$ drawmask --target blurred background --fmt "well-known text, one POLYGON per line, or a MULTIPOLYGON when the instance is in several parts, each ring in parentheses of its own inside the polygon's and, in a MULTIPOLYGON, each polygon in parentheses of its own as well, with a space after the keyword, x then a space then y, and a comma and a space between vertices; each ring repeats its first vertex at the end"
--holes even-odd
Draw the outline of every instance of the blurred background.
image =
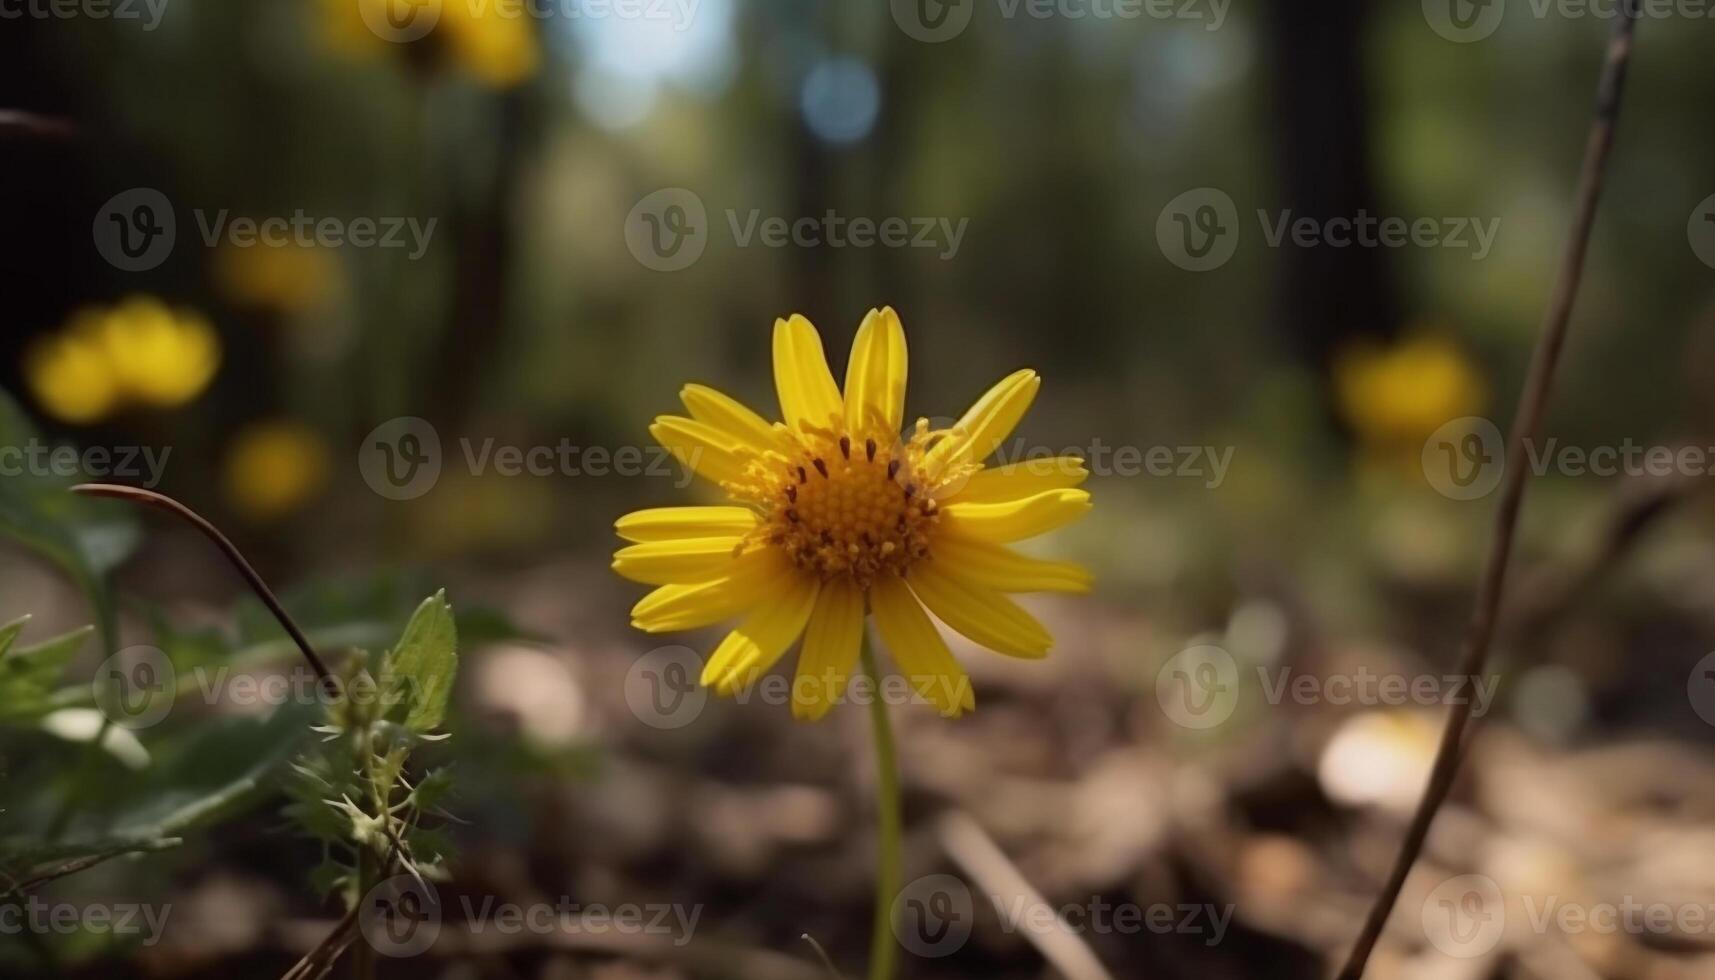
MULTIPOLYGON (((508 4, 505 0, 92 0, 19 7, 0 24, 0 386, 15 404, 14 440, 112 449, 111 479, 174 494, 228 531, 308 625, 383 646, 421 596, 447 587, 465 643, 447 755, 456 765, 450 895, 695 905, 702 917, 685 945, 587 933, 455 943, 379 966, 384 977, 827 977, 804 933, 849 977, 864 972, 873 855, 873 777, 862 710, 799 726, 784 707, 711 701, 692 725, 657 726, 626 697, 638 661, 670 642, 706 651, 716 636, 648 637, 626 626, 638 591, 607 571, 617 514, 686 499, 683 475, 650 455, 646 429, 688 380, 712 384, 772 415, 772 320, 799 311, 817 323, 838 366, 866 309, 896 307, 912 345, 909 417, 954 418, 997 377, 1029 365, 1046 379, 1020 440, 1094 458, 1095 513, 1045 546, 1097 571, 1093 598, 1029 602, 1060 639, 1049 661, 1024 665, 955 646, 976 682, 979 711, 957 724, 902 708, 909 879, 951 874, 974 895, 968 940, 903 962, 904 977, 1323 977, 1345 952, 1397 846, 1446 712, 1438 698, 1337 697, 1329 678, 1430 679, 1451 671, 1490 530, 1495 496, 1435 468, 1442 449, 1480 465, 1508 422, 1559 257, 1610 15, 1606 5, 1452 4, 931 0, 849 5, 730 0, 508 4), (1073 927, 1099 967, 1005 918, 1025 893, 1052 905, 1231 910, 1223 930, 1073 927), (1237 682, 1216 724, 1174 711, 1182 650, 1217 647, 1237 682), (491 462, 496 448, 570 446, 580 465, 510 476, 491 462), (383 479, 404 434, 439 445, 426 483, 383 479), (1367 216, 1416 231, 1349 242, 1336 229, 1367 216), (1308 678, 1308 697, 1269 691, 1281 676, 1308 678), (646 468, 600 464, 630 446, 646 468)), ((1708 467, 1593 473, 1557 463, 1532 482, 1498 646, 1492 705, 1374 961, 1371 977, 1693 978, 1715 972, 1715 688, 1702 668, 1715 636, 1708 467), (1601 930, 1540 919, 1556 903, 1587 910, 1628 902, 1707 911, 1705 926, 1601 930), (1476 875, 1504 928, 1475 949, 1431 922, 1447 881, 1476 875)), ((1545 435, 1577 449, 1715 446, 1715 293, 1709 20, 1673 12, 1644 18, 1611 174, 1545 435)), ((304 881, 319 856, 266 796, 172 851, 114 863, 53 886, 70 899, 123 895, 174 909, 160 943, 62 936, 0 956, 18 976, 279 976, 341 915, 304 881)), ((43 559, 25 475, 8 470, 11 547, 0 566, 0 622, 33 613, 27 638, 100 620, 78 579, 114 577, 113 635, 166 648, 180 668, 250 647, 258 671, 283 661, 273 626, 206 542, 167 521, 92 504, 87 561, 43 559)), ((0 836, 35 834, 74 791, 77 812, 125 807, 153 768, 208 773, 190 752, 228 710, 200 704, 139 735, 144 761, 77 753, 76 737, 1 725, 0 836)), ((61 680, 82 683, 106 654, 90 642, 61 680)))

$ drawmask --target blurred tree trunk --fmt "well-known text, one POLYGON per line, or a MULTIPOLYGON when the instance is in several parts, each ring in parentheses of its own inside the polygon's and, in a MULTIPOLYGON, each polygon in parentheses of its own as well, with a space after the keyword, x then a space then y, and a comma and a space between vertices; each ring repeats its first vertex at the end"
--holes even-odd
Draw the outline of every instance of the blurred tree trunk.
POLYGON ((0 235, 0 296, 5 297, 4 328, 0 330, 0 383, 15 394, 23 393, 18 367, 23 350, 38 333, 58 326, 74 303, 111 278, 113 271, 102 262, 91 241, 91 220, 102 199, 91 181, 88 154, 101 152, 98 134, 93 134, 45 36, 62 25, 36 17, 8 20, 0 31, 0 112, 7 116, 0 126, 0 215, 4 215, 5 234, 0 235))
POLYGON ((511 273, 519 228, 514 196, 539 134, 540 113, 532 93, 527 89, 494 95, 495 166, 474 201, 440 188, 437 193, 439 200, 450 201, 447 225, 455 255, 447 327, 438 346, 438 362, 434 369, 431 389, 413 393, 437 423, 456 426, 466 423, 486 381, 483 371, 491 369, 511 315, 511 273))
MULTIPOLYGON (((1280 1, 1270 5, 1268 36, 1279 179, 1277 220, 1288 209, 1292 220, 1381 216, 1369 150, 1369 108, 1362 42, 1371 0, 1328 0, 1312 4, 1280 1)), ((1280 257, 1275 324, 1293 351, 1318 370, 1327 370, 1334 353, 1357 336, 1391 337, 1398 329, 1400 313, 1391 252, 1383 247, 1298 247, 1291 243, 1290 222, 1280 257)))

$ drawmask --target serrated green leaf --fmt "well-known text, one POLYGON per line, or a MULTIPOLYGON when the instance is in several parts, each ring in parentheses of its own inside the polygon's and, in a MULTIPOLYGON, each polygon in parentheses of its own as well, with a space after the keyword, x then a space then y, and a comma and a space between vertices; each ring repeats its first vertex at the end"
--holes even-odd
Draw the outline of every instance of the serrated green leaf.
POLYGON ((455 786, 450 767, 443 766, 435 769, 424 775, 414 788, 413 803, 420 810, 432 809, 445 799, 455 786))
POLYGON ((404 705, 403 724, 412 731, 427 732, 439 726, 443 720, 457 670, 457 627, 443 590, 422 603, 407 625, 399 643, 384 661, 382 689, 392 705, 404 705))
POLYGON ((8 651, 31 619, 27 615, 0 627, 0 657, 6 656, 8 651))
POLYGON ((32 720, 46 714, 53 709, 52 692, 72 656, 93 632, 93 627, 85 627, 64 635, 6 654, 6 648, 13 641, 0 628, 0 721, 32 720))

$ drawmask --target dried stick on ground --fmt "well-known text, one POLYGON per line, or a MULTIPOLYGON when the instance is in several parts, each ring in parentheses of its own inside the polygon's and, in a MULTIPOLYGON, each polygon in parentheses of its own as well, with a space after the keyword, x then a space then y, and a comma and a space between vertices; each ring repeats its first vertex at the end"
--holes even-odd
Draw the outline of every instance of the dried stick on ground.
MULTIPOLYGON (((1509 436, 1505 471, 1492 542, 1459 666, 1462 674, 1475 677, 1484 671, 1494 631, 1528 474, 1527 445, 1539 432, 1557 363, 1564 345, 1613 139, 1637 18, 1637 0, 1626 0, 1621 14, 1615 20, 1599 85, 1595 114, 1588 139, 1572 221, 1555 284, 1509 436)), ((1339 980, 1358 980, 1423 845, 1436 813, 1448 794, 1458 767, 1460 745, 1471 716, 1472 702, 1453 705, 1425 791, 1408 829, 1397 858, 1342 971, 1339 980)))

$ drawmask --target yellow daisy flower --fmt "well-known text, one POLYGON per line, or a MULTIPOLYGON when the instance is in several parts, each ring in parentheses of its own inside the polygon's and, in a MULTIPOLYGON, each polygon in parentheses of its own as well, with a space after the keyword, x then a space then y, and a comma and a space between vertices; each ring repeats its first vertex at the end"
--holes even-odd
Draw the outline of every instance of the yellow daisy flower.
POLYGON ((802 315, 776 321, 773 339, 774 372, 784 423, 770 423, 734 399, 698 384, 680 392, 689 416, 661 416, 649 431, 692 472, 726 491, 730 505, 647 509, 621 517, 615 529, 630 544, 616 552, 613 568, 628 579, 658 587, 632 609, 632 625, 651 633, 706 627, 736 617, 740 621, 707 659, 701 681, 724 695, 749 686, 803 639, 792 696, 795 717, 821 719, 838 700, 860 655, 866 610, 911 688, 951 718, 975 708, 970 682, 928 614, 982 646, 1014 657, 1041 658, 1053 643, 1047 629, 1006 594, 1041 591, 1085 593, 1091 576, 1076 564, 1030 558, 1007 546, 1068 524, 1090 510, 1083 460, 1062 456, 988 468, 983 463, 1008 437, 1034 399, 1041 379, 1028 368, 1011 374, 985 394, 951 428, 935 430, 923 419, 901 437, 907 372, 906 339, 898 316, 889 308, 869 311, 854 340, 842 393, 830 372, 817 331, 802 315))

